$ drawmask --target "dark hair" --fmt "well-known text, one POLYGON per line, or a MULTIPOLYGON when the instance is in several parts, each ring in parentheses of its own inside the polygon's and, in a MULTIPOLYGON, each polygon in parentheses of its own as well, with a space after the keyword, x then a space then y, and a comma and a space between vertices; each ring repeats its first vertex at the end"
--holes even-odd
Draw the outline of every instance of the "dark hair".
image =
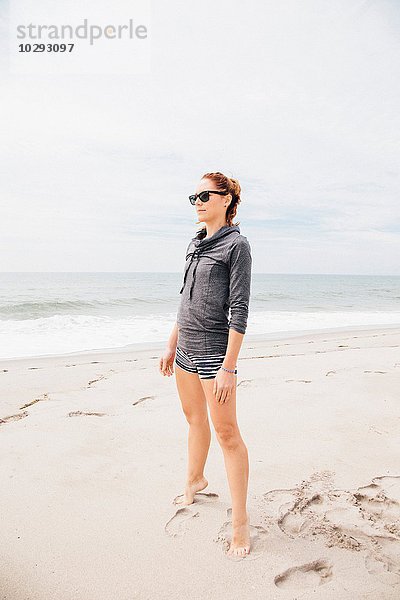
MULTIPOLYGON (((232 198, 230 203, 226 210, 226 217, 227 225, 231 226, 235 225, 239 225, 240 221, 233 223, 233 220, 236 215, 238 205, 241 201, 240 195, 241 193, 241 187, 237 179, 230 178, 219 172, 214 172, 212 173, 205 173, 201 179, 211 179, 216 185, 217 189, 231 194, 232 198)), ((197 233, 196 237, 203 240, 207 233, 206 227, 202 227, 197 233)))

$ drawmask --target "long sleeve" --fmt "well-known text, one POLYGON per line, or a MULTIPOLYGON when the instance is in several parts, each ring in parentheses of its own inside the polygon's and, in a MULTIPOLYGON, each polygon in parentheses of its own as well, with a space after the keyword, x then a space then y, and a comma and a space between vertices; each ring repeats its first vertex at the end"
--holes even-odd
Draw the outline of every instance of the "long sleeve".
POLYGON ((246 332, 249 307, 251 280, 251 275, 252 261, 250 244, 245 236, 240 236, 230 252, 229 260, 230 270, 229 300, 231 315, 229 322, 229 327, 243 334, 246 332))

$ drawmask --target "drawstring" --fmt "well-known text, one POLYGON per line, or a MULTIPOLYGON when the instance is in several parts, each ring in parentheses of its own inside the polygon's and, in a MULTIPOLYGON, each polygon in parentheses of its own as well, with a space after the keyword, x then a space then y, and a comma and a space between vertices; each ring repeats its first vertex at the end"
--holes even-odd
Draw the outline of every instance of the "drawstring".
POLYGON ((198 258, 194 268, 193 273, 192 281, 189 293, 189 299, 191 299, 193 287, 194 287, 195 278, 197 267, 199 263, 199 256, 198 258))
POLYGON ((181 295, 185 286, 187 275, 194 258, 197 251, 196 249, 194 252, 188 254, 186 258, 186 259, 190 256, 191 256, 191 260, 189 264, 185 270, 182 288, 181 287, 180 293, 181 295))
MULTIPOLYGON (((197 267, 199 263, 200 256, 205 256, 217 262, 224 262, 212 256, 201 252, 199 248, 198 248, 191 254, 191 260, 185 271, 183 283, 182 287, 180 291, 180 295, 182 293, 185 286, 186 282, 187 275, 194 258, 197 258, 197 261, 193 270, 192 283, 189 292, 189 300, 192 296, 192 291, 194 286, 197 267)), ((190 253, 187 257, 187 259, 190 255, 190 253)))

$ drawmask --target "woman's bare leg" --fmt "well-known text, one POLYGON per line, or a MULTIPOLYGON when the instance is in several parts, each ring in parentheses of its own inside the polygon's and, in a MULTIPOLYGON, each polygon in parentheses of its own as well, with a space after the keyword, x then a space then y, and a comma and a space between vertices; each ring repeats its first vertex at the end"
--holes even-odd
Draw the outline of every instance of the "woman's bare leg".
POLYGON ((249 470, 248 453, 247 448, 241 436, 236 417, 236 386, 228 401, 222 404, 218 403, 213 392, 214 379, 200 379, 209 405, 211 417, 218 441, 223 451, 225 465, 231 494, 232 506, 232 528, 233 532, 232 543, 227 554, 243 556, 250 551, 250 524, 246 506, 247 498, 249 470))
POLYGON ((188 455, 187 476, 185 488, 185 493, 175 499, 175 503, 181 505, 187 505, 193 503, 195 493, 202 490, 207 487, 208 482, 204 476, 204 469, 211 441, 211 434, 208 416, 206 399, 198 374, 185 371, 175 364, 176 381, 178 392, 186 419, 189 423, 188 444, 188 455))

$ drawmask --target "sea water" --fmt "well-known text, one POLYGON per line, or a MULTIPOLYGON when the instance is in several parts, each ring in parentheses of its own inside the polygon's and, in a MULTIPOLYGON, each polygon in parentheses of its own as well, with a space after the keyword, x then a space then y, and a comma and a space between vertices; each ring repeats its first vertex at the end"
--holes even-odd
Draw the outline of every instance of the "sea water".
MULTIPOLYGON (((146 342, 167 342, 176 318, 182 282, 182 273, 99 273, 59 273, 0 273, 0 358, 8 358, 54 354, 117 347, 146 342)), ((253 273, 247 332, 248 336, 260 334, 276 337, 282 334, 347 327, 400 326, 400 276, 259 274, 253 273)))

